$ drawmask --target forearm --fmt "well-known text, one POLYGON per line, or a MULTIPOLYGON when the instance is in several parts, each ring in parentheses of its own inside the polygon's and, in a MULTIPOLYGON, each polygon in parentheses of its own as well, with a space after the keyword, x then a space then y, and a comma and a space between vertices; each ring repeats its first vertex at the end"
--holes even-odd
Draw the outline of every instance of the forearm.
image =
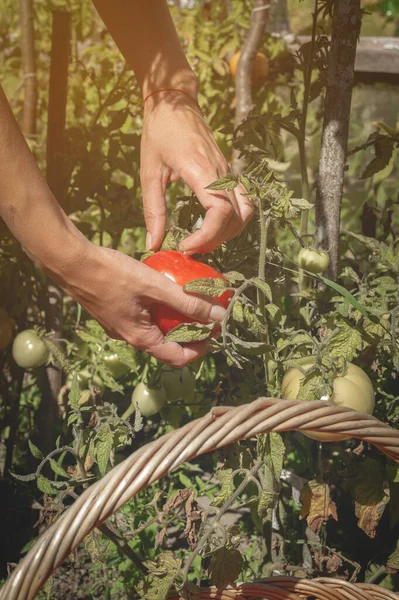
POLYGON ((0 85, 0 214, 9 228, 31 257, 59 274, 74 257, 77 245, 72 243, 76 238, 77 231, 60 207, 51 192, 35 161, 15 120, 3 91, 0 85))
POLYGON ((153 91, 167 87, 179 87, 196 97, 198 82, 186 59, 179 40, 167 4, 165 0, 92 0, 105 24, 128 63, 135 73, 144 97, 153 91))

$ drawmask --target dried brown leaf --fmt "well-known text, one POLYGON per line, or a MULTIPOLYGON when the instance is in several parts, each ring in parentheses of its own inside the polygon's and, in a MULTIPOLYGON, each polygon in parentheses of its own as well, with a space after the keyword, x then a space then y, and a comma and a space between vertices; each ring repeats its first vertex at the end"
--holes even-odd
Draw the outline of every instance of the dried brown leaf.
POLYGON ((301 490, 302 507, 300 517, 302 519, 306 517, 308 526, 317 534, 319 535, 322 525, 331 517, 338 521, 337 509, 335 503, 331 500, 329 487, 326 483, 316 480, 311 480, 301 490))

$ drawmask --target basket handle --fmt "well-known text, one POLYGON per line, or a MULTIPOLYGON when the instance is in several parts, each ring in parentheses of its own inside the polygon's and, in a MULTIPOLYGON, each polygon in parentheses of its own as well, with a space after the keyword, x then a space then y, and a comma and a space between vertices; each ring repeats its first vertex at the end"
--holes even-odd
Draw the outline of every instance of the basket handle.
POLYGON ((273 431, 304 430, 344 434, 373 444, 393 460, 399 462, 399 432, 369 415, 322 401, 309 402, 297 400, 288 401, 270 398, 260 398, 252 403, 235 407, 216 407, 203 417, 193 421, 140 448, 85 491, 41 537, 20 562, 0 592, 0 600, 33 600, 54 570, 58 567, 92 530, 106 520, 136 494, 180 465, 201 455, 234 442, 250 438, 256 435, 273 431))

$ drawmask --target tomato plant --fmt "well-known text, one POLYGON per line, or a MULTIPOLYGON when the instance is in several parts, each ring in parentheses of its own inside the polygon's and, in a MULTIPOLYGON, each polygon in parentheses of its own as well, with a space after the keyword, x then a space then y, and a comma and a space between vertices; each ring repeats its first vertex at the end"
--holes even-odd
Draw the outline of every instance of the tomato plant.
MULTIPOLYGON (((352 363, 348 363, 346 367, 346 372, 343 376, 339 376, 334 379, 333 386, 333 392, 328 401, 339 406, 344 406, 363 413, 372 414, 375 404, 375 396, 373 387, 369 378, 361 368, 352 363)), ((282 396, 284 399, 291 400, 298 397, 301 382, 304 378, 307 370, 312 366, 312 363, 305 363, 302 368, 305 372, 304 374, 299 368, 290 368, 285 374, 282 383, 282 396)), ((307 436, 320 441, 340 441, 346 439, 346 436, 332 433, 313 433, 306 432, 307 436)))
POLYGON ((45 364, 49 357, 49 349, 45 343, 34 330, 29 329, 21 332, 15 337, 12 348, 12 354, 15 361, 21 368, 32 368, 39 367, 45 364))
POLYGON ((11 342, 13 334, 14 326, 15 325, 14 321, 4 308, 0 308, 0 350, 3 350, 11 342))
POLYGON ((188 366, 181 369, 174 369, 169 367, 165 367, 161 370, 160 381, 161 384, 165 390, 168 398, 172 400, 178 399, 191 398, 195 388, 195 376, 188 366))
POLYGON ((327 252, 309 248, 303 248, 299 251, 297 259, 299 266, 306 270, 316 274, 324 272, 328 267, 330 262, 329 256, 327 252))
POLYGON ((151 416, 159 412, 164 405, 166 400, 166 395, 163 387, 157 388, 151 388, 143 382, 140 382, 135 388, 132 395, 131 400, 132 411, 134 411, 137 405, 141 414, 146 417, 151 416))
MULTIPOLYGON (((152 255, 143 261, 146 265, 163 274, 176 283, 183 286, 189 282, 199 279, 208 278, 220 278, 225 279, 224 276, 215 269, 177 251, 169 250, 163 250, 152 255)), ((187 323, 194 322, 194 320, 163 304, 154 304, 152 308, 152 315, 155 322, 165 335, 174 328, 183 323, 187 323)), ((226 308, 233 294, 231 291, 226 291, 220 296, 213 299, 226 308)))

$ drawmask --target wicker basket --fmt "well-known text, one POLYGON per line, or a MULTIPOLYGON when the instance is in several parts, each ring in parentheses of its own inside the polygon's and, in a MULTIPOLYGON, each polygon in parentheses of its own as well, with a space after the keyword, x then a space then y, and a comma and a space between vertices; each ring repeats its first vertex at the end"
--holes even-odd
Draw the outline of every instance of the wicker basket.
MULTIPOLYGON (((373 444, 393 460, 399 462, 399 432, 380 422, 376 418, 324 402, 283 401, 275 399, 261 398, 249 404, 237 407, 216 407, 205 416, 186 425, 139 449, 84 492, 66 512, 45 532, 15 569, 0 593, 0 600, 32 600, 52 573, 70 554, 94 528, 106 520, 136 494, 183 463, 203 454, 237 441, 252 437, 257 434, 273 431, 308 430, 346 434, 373 444)), ((211 588, 191 589, 186 598, 193 600, 217 599, 222 600, 298 600, 306 598, 320 600, 399 600, 399 595, 374 585, 354 584, 338 579, 323 578, 308 580, 289 577, 274 577, 251 583, 243 583, 221 589, 211 588)), ((175 593, 171 598, 179 598, 175 593)))

